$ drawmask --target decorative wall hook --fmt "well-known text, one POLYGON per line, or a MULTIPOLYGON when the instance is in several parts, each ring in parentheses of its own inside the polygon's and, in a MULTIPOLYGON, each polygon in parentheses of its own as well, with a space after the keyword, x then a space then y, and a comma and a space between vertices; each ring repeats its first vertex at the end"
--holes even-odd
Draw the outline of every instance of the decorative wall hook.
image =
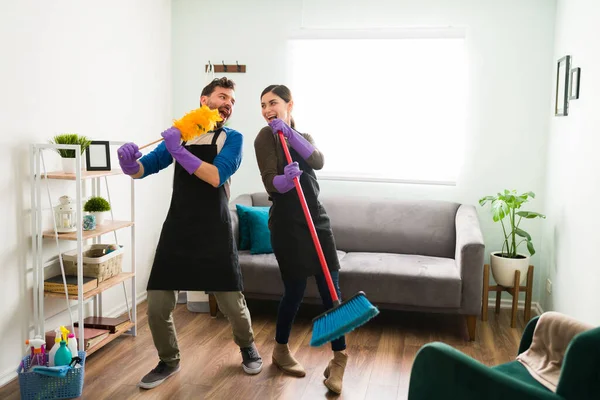
POLYGON ((209 60, 205 67, 205 72, 224 73, 246 73, 246 65, 240 65, 238 61, 236 60, 235 64, 225 64, 223 59, 221 64, 212 64, 209 60))

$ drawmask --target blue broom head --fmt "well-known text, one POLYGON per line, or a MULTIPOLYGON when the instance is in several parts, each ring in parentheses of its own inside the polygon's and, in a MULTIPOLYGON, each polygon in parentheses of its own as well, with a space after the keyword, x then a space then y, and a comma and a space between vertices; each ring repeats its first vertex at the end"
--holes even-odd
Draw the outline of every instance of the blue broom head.
POLYGON ((359 292, 351 298, 345 302, 314 319, 312 336, 310 346, 317 347, 332 341, 350 332, 368 321, 379 314, 379 310, 370 303, 363 292, 359 292))

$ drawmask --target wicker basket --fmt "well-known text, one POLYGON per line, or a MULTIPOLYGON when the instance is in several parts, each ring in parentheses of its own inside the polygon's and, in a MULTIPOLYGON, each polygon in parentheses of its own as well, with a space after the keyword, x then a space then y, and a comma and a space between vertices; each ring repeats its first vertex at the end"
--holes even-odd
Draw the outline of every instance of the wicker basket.
POLYGON ((81 396, 84 384, 85 362, 86 353, 79 350, 78 355, 81 359, 82 364, 80 368, 74 368, 70 370, 65 377, 54 377, 42 375, 29 370, 30 356, 28 355, 24 357, 17 371, 19 382, 21 399, 26 400, 38 400, 42 399, 46 400, 75 398, 81 396))
MULTIPOLYGON (((97 278, 99 283, 111 277, 119 274, 122 270, 123 246, 118 246, 120 248, 107 254, 103 254, 110 244, 94 244, 83 247, 83 276, 88 277, 97 278)), ((66 275, 77 275, 77 249, 67 252, 63 254, 63 260, 66 275)))

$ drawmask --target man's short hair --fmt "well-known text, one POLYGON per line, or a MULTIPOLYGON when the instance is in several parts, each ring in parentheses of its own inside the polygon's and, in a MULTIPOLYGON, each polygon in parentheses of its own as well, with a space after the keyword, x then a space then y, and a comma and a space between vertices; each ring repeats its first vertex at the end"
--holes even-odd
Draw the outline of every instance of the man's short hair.
POLYGON ((211 81, 208 85, 204 87, 201 93, 201 96, 210 96, 214 91, 218 87, 235 90, 235 83, 231 80, 225 77, 216 78, 211 81))

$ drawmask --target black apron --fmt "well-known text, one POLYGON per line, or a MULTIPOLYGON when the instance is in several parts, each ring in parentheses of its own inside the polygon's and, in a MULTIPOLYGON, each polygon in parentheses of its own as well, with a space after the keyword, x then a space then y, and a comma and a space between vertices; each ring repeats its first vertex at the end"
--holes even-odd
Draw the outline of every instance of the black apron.
MULTIPOLYGON (((298 279, 306 278, 322 273, 322 269, 304 214, 296 188, 284 193, 271 193, 272 206, 270 210, 269 221, 269 226, 271 233, 271 243, 283 278, 298 279)), ((327 264, 329 271, 338 271, 340 267, 329 219, 324 208, 318 200, 319 187, 314 170, 295 150, 290 147, 290 151, 293 161, 297 161, 303 173, 300 177, 300 182, 327 264)), ((281 146, 278 139, 276 145, 281 146)))
MULTIPOLYGON (((163 226, 149 280, 147 290, 231 291, 243 291, 243 286, 236 245, 233 237, 226 191, 224 185, 216 188, 192 174, 191 175, 176 161, 175 168, 172 199, 169 211, 163 226)), ((213 163, 217 153, 216 141, 222 130, 217 130, 210 145, 189 145, 186 149, 205 162, 213 163)))

